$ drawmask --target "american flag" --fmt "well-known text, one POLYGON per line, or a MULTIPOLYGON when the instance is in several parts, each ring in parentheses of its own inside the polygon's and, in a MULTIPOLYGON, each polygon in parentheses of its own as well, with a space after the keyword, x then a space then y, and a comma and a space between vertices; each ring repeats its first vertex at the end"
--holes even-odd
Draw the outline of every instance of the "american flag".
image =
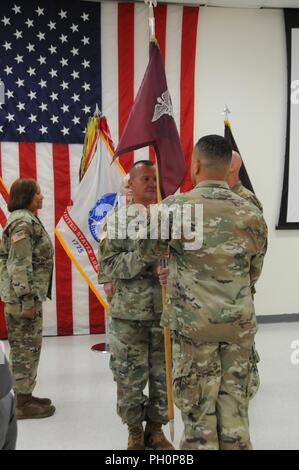
POLYGON ((5 105, 1 105, 0 116, 0 126, 1 140, 19 142, 44 142, 72 144, 83 142, 85 125, 95 103, 100 104, 100 11, 98 6, 88 3, 82 6, 75 2, 73 8, 63 8, 64 2, 42 2, 6 2, 2 7, 2 16, 0 22, 1 51, 0 60, 1 78, 5 85, 5 105))
POLYGON ((45 303, 45 333, 50 334, 69 334, 82 331, 98 331, 102 326, 102 307, 94 296, 87 288, 71 264, 60 244, 54 237, 54 228, 77 187, 79 164, 87 119, 94 110, 96 103, 101 107, 100 39, 100 8, 99 4, 80 2, 8 1, 1 4, 0 23, 0 76, 5 86, 5 101, 0 110, 1 172, 5 183, 9 186, 18 175, 37 178, 45 196, 44 207, 40 215, 55 244, 55 285, 53 301, 45 303))
MULTIPOLYGON (((104 323, 103 308, 69 260, 59 243, 54 237, 54 229, 70 199, 74 197, 78 184, 78 175, 86 122, 97 103, 107 118, 113 140, 117 144, 125 124, 148 62, 148 8, 143 4, 108 2, 99 3, 80 1, 75 2, 13 1, 8 0, 0 5, 0 78, 5 84, 5 101, 0 110, 0 174, 8 188, 19 175, 37 178, 45 197, 40 217, 53 238, 55 249, 55 268, 53 300, 45 302, 45 334, 71 334, 103 331, 104 323)), ((176 122, 188 167, 193 146, 198 106, 199 71, 198 48, 199 8, 163 4, 155 8, 156 34, 165 66, 169 90, 171 94, 176 122)), ((151 150, 140 149, 131 154, 131 158, 119 159, 127 171, 133 161, 151 156, 151 150)), ((186 190, 190 187, 189 170, 181 189, 186 190)), ((0 321, 0 335, 4 328, 3 317, 0 321)))

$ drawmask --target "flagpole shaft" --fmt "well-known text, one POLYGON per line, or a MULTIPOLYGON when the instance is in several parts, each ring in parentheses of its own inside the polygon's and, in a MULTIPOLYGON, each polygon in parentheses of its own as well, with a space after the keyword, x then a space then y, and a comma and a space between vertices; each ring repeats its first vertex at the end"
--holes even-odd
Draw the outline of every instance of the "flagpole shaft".
POLYGON ((154 10, 154 6, 157 6, 157 1, 155 0, 145 0, 145 3, 148 4, 149 8, 149 25, 150 37, 150 41, 153 39, 155 39, 155 23, 154 10))
MULTIPOLYGON (((170 332, 169 328, 164 327, 164 340, 165 352, 166 374, 167 395, 168 403, 168 415, 170 427, 171 429, 171 423, 174 422, 174 408, 172 388, 172 382, 171 359, 171 343, 170 332)), ((166 299, 166 288, 162 287, 162 299, 163 295, 166 299), (164 290, 164 296, 163 294, 164 290)), ((174 429, 172 433, 170 428, 171 439, 174 440, 174 429)), ((163 301, 163 305, 165 305, 164 303, 163 301)))
POLYGON ((155 37, 155 20, 154 15, 153 6, 150 2, 149 9, 149 23, 150 35, 151 37, 155 37))
MULTIPOLYGON (((173 443, 174 437, 174 405, 173 401, 172 378, 171 351, 171 344, 170 331, 168 327, 164 327, 164 339, 165 357, 166 379, 167 396, 168 412, 170 436, 173 443)), ((160 188, 160 181, 159 176, 158 161, 156 156, 156 174, 157 196, 157 203, 161 202, 162 198, 160 188)), ((166 309, 166 287, 162 286, 162 310, 166 309)), ((166 265, 166 260, 160 260, 161 265, 165 262, 166 265)))

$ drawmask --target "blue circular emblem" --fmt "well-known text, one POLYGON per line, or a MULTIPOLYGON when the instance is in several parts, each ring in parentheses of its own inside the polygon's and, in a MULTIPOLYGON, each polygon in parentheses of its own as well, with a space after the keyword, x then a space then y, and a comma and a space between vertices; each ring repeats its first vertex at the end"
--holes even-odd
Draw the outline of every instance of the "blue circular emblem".
POLYGON ((96 202, 95 206, 89 211, 88 218, 88 226, 91 234, 94 239, 99 243, 99 234, 102 220, 104 219, 110 210, 114 208, 117 198, 117 193, 107 193, 100 197, 96 202))

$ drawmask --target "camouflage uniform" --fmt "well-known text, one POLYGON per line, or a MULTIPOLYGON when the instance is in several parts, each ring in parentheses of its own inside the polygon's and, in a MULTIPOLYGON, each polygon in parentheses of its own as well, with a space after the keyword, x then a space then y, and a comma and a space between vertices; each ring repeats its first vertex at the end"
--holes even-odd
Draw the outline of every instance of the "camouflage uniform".
MULTIPOLYGON (((161 321, 173 331, 173 375, 175 403, 181 411, 185 426, 181 449, 251 449, 248 422, 248 384, 250 373, 250 356, 257 327, 251 290, 260 275, 266 246, 267 228, 262 215, 253 205, 231 192, 224 181, 202 181, 190 192, 167 198, 163 203, 169 206, 176 204, 181 207, 186 204, 203 204, 203 243, 201 249, 189 250, 183 232, 180 240, 171 239, 167 241, 148 239, 138 240, 139 252, 142 260, 151 261, 163 254, 169 245, 171 250, 170 268, 173 272, 172 296, 167 295, 167 305, 161 321)), ((194 227, 195 221, 193 212, 190 219, 194 227)), ((177 223, 173 218, 172 226, 177 223)))
MULTIPOLYGON (((260 380, 259 375, 257 363, 258 365, 260 358, 254 343, 250 358, 251 364, 251 372, 249 382, 249 396, 251 400, 256 394, 259 388, 260 384, 260 380)), ((263 207, 261 203, 255 194, 242 185, 240 180, 231 190, 236 194, 243 198, 254 205, 263 213, 263 207)), ((255 289, 253 285, 252 294, 255 295, 255 289)))
MULTIPOLYGON (((138 424, 144 420, 157 422, 165 424, 168 420, 167 415, 167 405, 163 330, 160 325, 160 320, 162 311, 161 292, 154 262, 142 261, 135 251, 135 242, 129 238, 121 239, 111 239, 107 237, 107 221, 103 228, 101 239, 99 245, 99 283, 105 282, 109 279, 113 281, 115 291, 110 302, 109 313, 111 320, 109 325, 110 331, 109 343, 111 355, 110 366, 117 385, 117 411, 123 422, 131 426, 138 424), (147 382, 149 387, 149 397, 145 396, 143 392, 147 382)), ((115 214, 117 223, 127 210, 127 206, 120 206, 107 217, 108 222, 115 214)), ((128 216, 127 223, 133 218, 128 216)))
POLYGON ((263 207, 261 203, 254 193, 252 192, 242 185, 241 181, 239 181, 231 190, 236 194, 243 198, 254 205, 262 212, 263 212, 263 207))
POLYGON ((11 349, 10 360, 15 381, 15 393, 24 395, 30 394, 34 389, 42 341, 42 302, 51 297, 51 293, 53 262, 53 247, 50 239, 40 220, 29 211, 24 209, 12 212, 4 229, 0 252, 0 286, 2 299, 5 303, 5 312, 8 330, 8 338, 11 349), (33 320, 21 317, 21 310, 35 307, 36 314, 33 320))

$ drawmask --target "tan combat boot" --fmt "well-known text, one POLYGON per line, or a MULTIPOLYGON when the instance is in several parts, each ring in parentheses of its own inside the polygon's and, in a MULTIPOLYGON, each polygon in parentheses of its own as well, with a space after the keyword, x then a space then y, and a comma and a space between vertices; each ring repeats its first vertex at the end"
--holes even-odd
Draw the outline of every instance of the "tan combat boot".
POLYGON ((52 405, 48 405, 39 403, 32 398, 31 394, 17 394, 16 397, 16 416, 18 420, 25 419, 37 419, 49 417, 53 415, 55 411, 55 407, 52 405))
POLYGON ((157 450, 174 450, 174 448, 170 442, 166 438, 162 430, 162 424, 155 422, 147 422, 144 435, 145 446, 152 449, 157 450))
POLYGON ((32 395, 31 396, 32 400, 37 403, 44 405, 51 405, 52 403, 52 401, 48 398, 42 398, 36 397, 32 395))
POLYGON ((143 450, 145 449, 144 440, 144 432, 142 424, 137 424, 129 426, 128 427, 129 434, 128 439, 128 445, 127 450, 143 450))

